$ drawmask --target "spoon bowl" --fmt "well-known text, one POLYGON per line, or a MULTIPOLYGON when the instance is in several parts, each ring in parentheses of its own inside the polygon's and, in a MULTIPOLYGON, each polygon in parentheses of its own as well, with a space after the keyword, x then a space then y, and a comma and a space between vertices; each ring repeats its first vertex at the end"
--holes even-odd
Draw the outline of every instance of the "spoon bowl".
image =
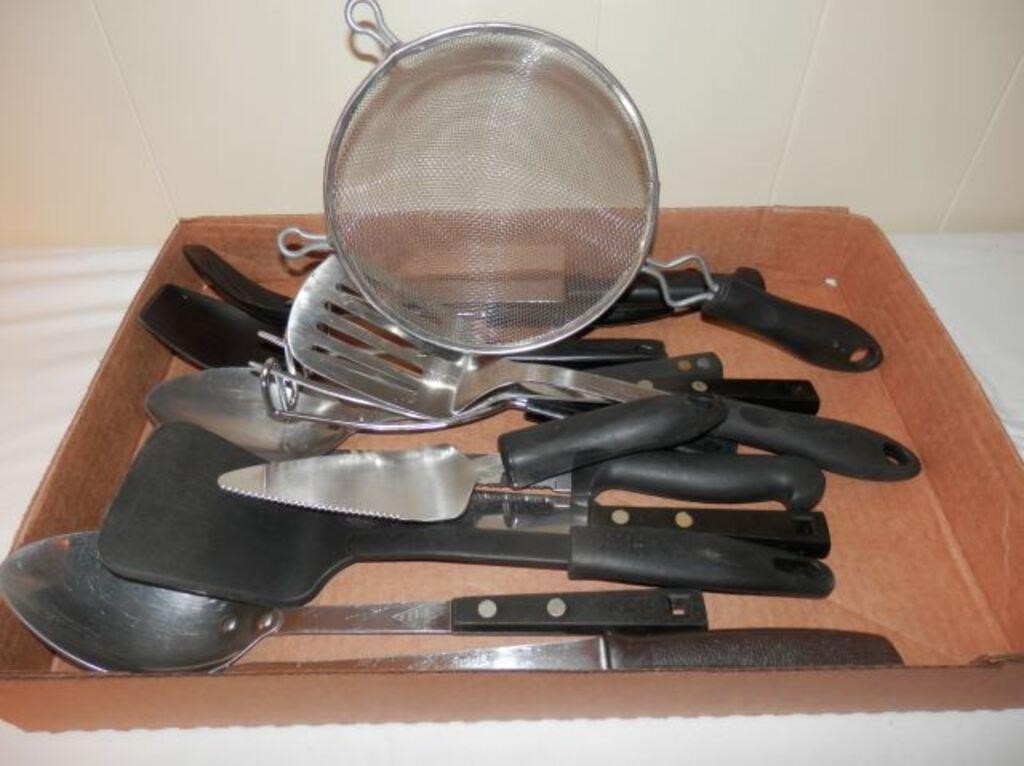
POLYGON ((86 532, 48 538, 16 549, 0 566, 0 589, 13 613, 47 646, 74 663, 96 671, 182 672, 220 669, 231 664, 265 636, 277 630, 281 619, 278 610, 171 590, 120 578, 107 570, 100 561, 97 547, 98 533, 86 532))

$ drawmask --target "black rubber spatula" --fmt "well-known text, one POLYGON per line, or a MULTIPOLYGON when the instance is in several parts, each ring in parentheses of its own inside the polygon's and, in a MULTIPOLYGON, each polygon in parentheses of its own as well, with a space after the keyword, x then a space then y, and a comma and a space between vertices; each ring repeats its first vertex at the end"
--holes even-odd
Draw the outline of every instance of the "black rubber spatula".
POLYGON ((336 571, 359 561, 431 560, 564 569, 570 577, 650 585, 673 585, 721 591, 822 597, 832 591, 833 575, 823 563, 766 546, 711 534, 669 529, 633 528, 626 530, 595 526, 573 527, 566 535, 475 528, 471 512, 456 521, 422 525, 296 510, 264 501, 228 495, 217 488, 219 474, 263 461, 200 428, 172 423, 155 430, 138 454, 110 506, 101 531, 98 548, 104 565, 120 576, 165 587, 260 604, 288 606, 309 602, 336 571))

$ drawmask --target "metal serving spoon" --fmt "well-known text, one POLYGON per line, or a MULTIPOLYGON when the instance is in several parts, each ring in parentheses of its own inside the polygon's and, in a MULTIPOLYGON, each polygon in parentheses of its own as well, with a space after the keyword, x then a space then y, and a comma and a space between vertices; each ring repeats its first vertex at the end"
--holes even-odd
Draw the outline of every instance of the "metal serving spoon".
POLYGON ((278 634, 396 634, 601 632, 607 628, 652 631, 707 630, 707 618, 700 592, 682 589, 462 597, 448 601, 326 606, 280 609, 202 596, 120 578, 106 569, 99 559, 96 531, 54 536, 16 549, 0 566, 0 590, 17 617, 46 645, 76 664, 98 671, 168 672, 220 670, 234 663, 265 637, 278 634))

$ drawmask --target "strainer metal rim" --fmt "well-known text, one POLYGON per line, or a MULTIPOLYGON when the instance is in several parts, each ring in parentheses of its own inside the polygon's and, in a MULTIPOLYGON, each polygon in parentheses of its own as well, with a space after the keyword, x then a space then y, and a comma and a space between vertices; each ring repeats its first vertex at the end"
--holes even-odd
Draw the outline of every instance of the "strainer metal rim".
POLYGON ((656 158, 650 134, 635 102, 615 76, 596 58, 576 44, 555 34, 529 26, 499 22, 481 22, 446 28, 420 37, 406 43, 398 43, 385 51, 385 57, 367 75, 348 99, 332 132, 324 164, 323 195, 327 236, 348 277, 372 307, 410 334, 432 345, 466 354, 495 355, 530 351, 550 345, 581 331, 606 312, 638 276, 650 251, 656 224, 660 188, 656 158), (404 58, 451 39, 485 33, 496 33, 529 37, 552 45, 585 63, 617 100, 632 122, 640 142, 648 183, 645 223, 635 263, 601 301, 572 321, 525 342, 509 344, 460 344, 410 326, 388 306, 378 301, 358 268, 351 263, 332 216, 331 191, 334 179, 330 176, 344 136, 358 107, 371 86, 404 58))

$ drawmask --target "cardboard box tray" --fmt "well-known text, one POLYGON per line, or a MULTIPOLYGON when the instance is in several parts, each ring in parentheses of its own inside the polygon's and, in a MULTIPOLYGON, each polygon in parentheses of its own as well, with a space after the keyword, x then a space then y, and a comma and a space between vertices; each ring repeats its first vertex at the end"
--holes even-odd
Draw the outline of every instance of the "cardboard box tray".
MULTIPOLYGON (((898 646, 907 668, 817 669, 794 671, 501 672, 439 673, 351 672, 332 667, 332 661, 349 657, 429 651, 516 641, 507 637, 286 637, 268 639, 225 674, 109 675, 80 672, 48 651, 5 609, 0 609, 0 716, 26 729, 108 728, 346 721, 403 721, 1003 707, 1024 706, 1024 602, 1016 593, 1024 574, 1024 474, 1018 457, 970 371, 881 232, 870 221, 838 209, 747 208, 661 211, 655 256, 699 251, 720 272, 745 264, 761 269, 773 293, 848 315, 872 330, 886 351, 882 367, 867 374, 839 374, 811 367, 761 342, 690 316, 600 331, 606 336, 660 337, 673 355, 711 349, 722 357, 729 377, 808 377, 821 393, 823 415, 850 420, 888 433, 917 450, 926 468, 919 478, 900 484, 872 484, 830 475, 823 505, 832 530, 836 591, 826 600, 707 596, 712 627, 827 627, 883 633, 898 646)), ((321 228, 319 216, 186 219, 174 229, 124 320, 26 515, 15 545, 64 532, 95 528, 149 426, 142 405, 146 392, 161 380, 190 370, 135 324, 135 313, 165 281, 199 289, 201 283, 180 253, 183 243, 204 243, 271 288, 294 293, 303 275, 289 272, 276 255, 274 237, 286 223, 321 228)), ((345 603, 446 598, 458 595, 608 587, 604 583, 570 582, 560 572, 431 563, 360 564, 336 576, 315 603, 345 603)), ((469 451, 493 451, 497 434, 523 422, 515 412, 433 436, 353 436, 345 447, 402 448, 443 439, 469 451)))

